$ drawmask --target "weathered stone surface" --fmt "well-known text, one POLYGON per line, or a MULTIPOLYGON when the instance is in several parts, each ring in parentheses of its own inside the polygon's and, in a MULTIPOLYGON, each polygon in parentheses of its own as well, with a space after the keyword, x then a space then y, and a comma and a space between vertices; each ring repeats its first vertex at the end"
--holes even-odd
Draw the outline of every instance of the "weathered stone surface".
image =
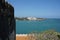
MULTIPOLYGON (((14 7, 10 4, 7 2, 4 1, 6 0, 0 0, 0 38, 3 40, 4 40, 9 37, 9 36, 13 31, 14 30, 15 32, 15 24, 14 11, 14 7)), ((8 40, 9 40, 9 39, 8 38, 8 40)))

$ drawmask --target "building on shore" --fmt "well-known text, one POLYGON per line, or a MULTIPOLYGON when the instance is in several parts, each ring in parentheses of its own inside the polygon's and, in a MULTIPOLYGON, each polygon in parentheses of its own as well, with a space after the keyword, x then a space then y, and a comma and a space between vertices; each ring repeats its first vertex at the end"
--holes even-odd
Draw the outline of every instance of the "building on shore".
POLYGON ((37 20, 37 18, 35 17, 27 17, 28 20, 37 20))

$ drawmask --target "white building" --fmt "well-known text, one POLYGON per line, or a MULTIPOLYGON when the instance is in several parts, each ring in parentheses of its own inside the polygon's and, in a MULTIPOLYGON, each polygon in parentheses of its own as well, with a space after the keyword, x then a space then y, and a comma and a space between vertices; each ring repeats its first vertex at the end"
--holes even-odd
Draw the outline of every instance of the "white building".
POLYGON ((37 20, 37 18, 35 17, 27 17, 28 20, 37 20))

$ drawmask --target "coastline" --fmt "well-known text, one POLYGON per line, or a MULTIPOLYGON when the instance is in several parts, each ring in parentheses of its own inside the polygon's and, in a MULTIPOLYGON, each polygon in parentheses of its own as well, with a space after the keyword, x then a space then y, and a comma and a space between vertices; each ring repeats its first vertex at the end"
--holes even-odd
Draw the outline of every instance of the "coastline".
POLYGON ((16 34, 16 40, 30 40, 31 36, 35 37, 33 35, 29 34, 16 34))
POLYGON ((16 34, 16 36, 27 36, 29 34, 16 34))
POLYGON ((20 17, 15 17, 16 20, 23 20, 21 21, 28 20, 28 21, 35 20, 37 21, 44 20, 47 18, 42 18, 30 17, 26 17, 18 18, 20 17))
POLYGON ((47 30, 49 31, 45 31, 41 33, 36 33, 24 34, 16 34, 16 40, 34 40, 38 39, 43 40, 48 39, 46 40, 50 39, 48 40, 54 40, 54 39, 59 40, 60 40, 60 36, 59 38, 60 34, 60 33, 53 30, 47 30), (51 34, 52 34, 52 35, 51 36, 51 34), (53 38, 53 39, 52 39, 52 38, 53 38))

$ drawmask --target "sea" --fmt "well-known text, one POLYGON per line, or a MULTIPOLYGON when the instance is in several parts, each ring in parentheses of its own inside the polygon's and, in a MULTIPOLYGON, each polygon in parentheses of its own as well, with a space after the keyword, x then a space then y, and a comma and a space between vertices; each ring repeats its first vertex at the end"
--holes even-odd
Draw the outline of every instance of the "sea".
POLYGON ((16 34, 25 34, 37 31, 38 32, 40 32, 48 30, 54 30, 58 32, 60 32, 60 19, 55 18, 57 19, 52 18, 48 18, 48 19, 37 21, 26 21, 28 20, 20 21, 21 20, 16 21, 16 34))

